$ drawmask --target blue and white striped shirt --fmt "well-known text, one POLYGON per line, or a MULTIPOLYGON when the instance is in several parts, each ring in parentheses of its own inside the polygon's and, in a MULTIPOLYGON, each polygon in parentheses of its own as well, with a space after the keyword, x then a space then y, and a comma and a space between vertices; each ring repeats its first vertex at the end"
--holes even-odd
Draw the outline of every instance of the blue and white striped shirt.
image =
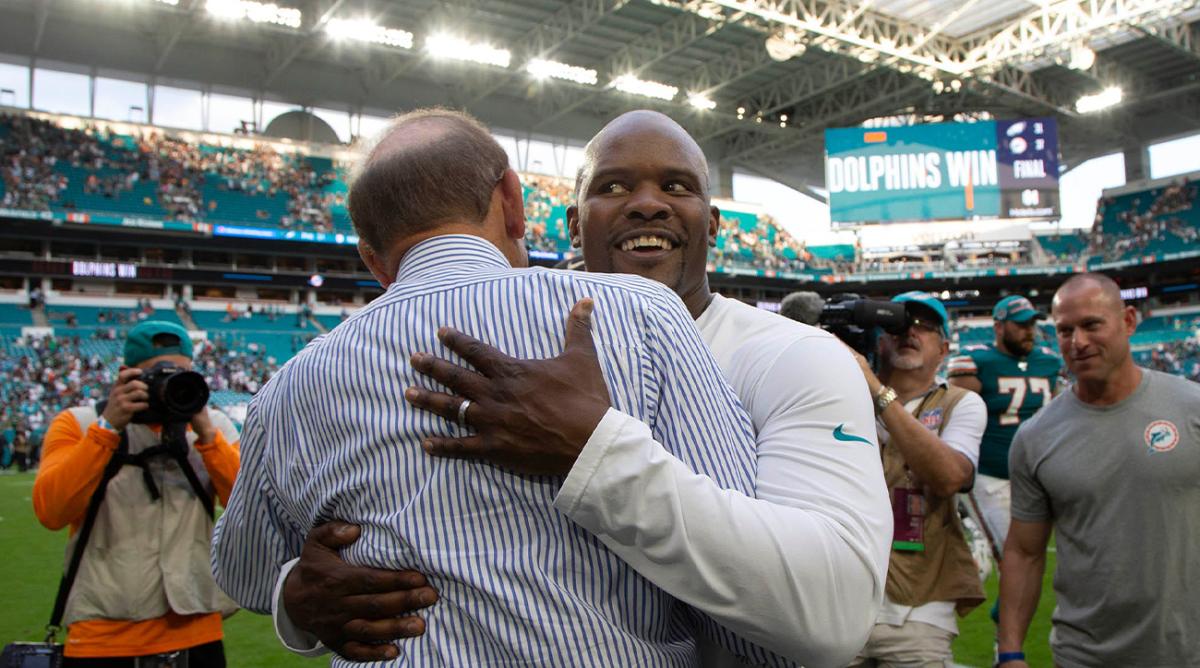
MULTIPOLYGON (((614 406, 651 426, 655 438, 696 472, 710 476, 722 486, 752 496, 756 471, 753 428, 678 297, 661 285, 633 276, 513 269, 495 247, 479 237, 452 234, 424 241, 405 254, 396 281, 384 294, 328 334, 313 341, 263 388, 251 405, 241 439, 241 469, 228 506, 214 533, 213 568, 219 585, 246 608, 268 613, 279 566, 298 555, 307 529, 332 517, 362 525, 362 537, 343 554, 349 562, 391 569, 416 569, 440 592, 440 601, 425 612, 427 634, 399 644, 401 655, 390 666, 686 666, 696 662, 694 634, 683 607, 612 554, 601 542, 551 507, 562 478, 517 476, 485 464, 429 457, 418 444, 425 435, 451 435, 459 429, 438 416, 411 408, 401 395, 413 383, 443 391, 410 369, 409 355, 425 350, 459 362, 435 337, 438 326, 450 325, 520 358, 547 358, 561 353, 566 313, 580 297, 594 298, 593 336, 614 406)), ((354 665, 335 657, 334 666, 354 665)))

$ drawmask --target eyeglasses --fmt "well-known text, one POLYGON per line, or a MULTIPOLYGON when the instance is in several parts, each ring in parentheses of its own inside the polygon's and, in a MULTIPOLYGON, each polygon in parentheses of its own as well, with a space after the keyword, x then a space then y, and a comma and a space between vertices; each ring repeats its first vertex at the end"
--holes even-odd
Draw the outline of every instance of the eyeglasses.
POLYGON ((942 334, 942 327, 940 322, 918 318, 913 318, 908 321, 908 327, 917 329, 929 333, 942 334))

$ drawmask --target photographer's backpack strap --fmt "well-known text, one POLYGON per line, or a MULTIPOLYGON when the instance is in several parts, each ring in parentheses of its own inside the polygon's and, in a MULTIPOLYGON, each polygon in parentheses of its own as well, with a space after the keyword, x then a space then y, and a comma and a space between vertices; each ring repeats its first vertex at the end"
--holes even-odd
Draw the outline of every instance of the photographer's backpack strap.
POLYGON ((182 425, 163 425, 163 439, 161 444, 147 448, 135 455, 123 454, 124 464, 142 467, 144 481, 152 498, 157 501, 160 497, 160 493, 149 470, 148 461, 157 456, 169 457, 177 463, 195 493, 211 518, 215 518, 215 508, 213 499, 200 481, 188 458, 188 446, 186 438, 186 427, 182 425), (179 433, 168 433, 173 427, 179 429, 179 433))
MULTIPOLYGON (((140 466, 150 495, 155 500, 160 499, 160 493, 149 471, 147 461, 154 456, 168 456, 175 460, 210 517, 214 517, 214 503, 211 495, 205 490, 189 461, 185 425, 181 429, 168 431, 170 426, 164 425, 164 442, 134 455, 129 454, 128 435, 122 430, 119 444, 106 465, 100 483, 90 499, 84 522, 81 527, 68 567, 60 583, 48 629, 48 639, 52 637, 59 628, 64 615, 69 594, 80 567, 84 550, 88 542, 109 484, 124 465, 140 466)), ((102 414, 107 402, 102 401, 97 404, 91 421, 80 425, 85 432, 98 415, 102 414)))
MULTIPOLYGON (((136 466, 142 469, 142 477, 147 490, 152 499, 156 501, 162 497, 147 464, 149 460, 157 456, 169 457, 177 463, 192 489, 206 510, 210 518, 215 518, 215 506, 212 496, 200 481, 188 458, 188 446, 186 434, 186 423, 185 424, 164 425, 160 444, 147 448, 136 454, 130 454, 122 432, 122 445, 114 455, 120 458, 122 465, 136 466)), ((107 403, 106 399, 96 404, 94 413, 80 409, 73 409, 83 431, 89 427, 103 411, 107 403)))
MULTIPOLYGON (((89 501, 86 515, 73 551, 70 563, 60 583, 48 629, 51 637, 61 624, 71 588, 78 573, 84 550, 94 526, 101 505, 106 494, 108 484, 116 475, 124 464, 122 455, 128 455, 128 443, 126 435, 122 432, 120 444, 117 449, 111 456, 105 468, 99 485, 89 501)), ((101 405, 97 414, 104 409, 101 405)))

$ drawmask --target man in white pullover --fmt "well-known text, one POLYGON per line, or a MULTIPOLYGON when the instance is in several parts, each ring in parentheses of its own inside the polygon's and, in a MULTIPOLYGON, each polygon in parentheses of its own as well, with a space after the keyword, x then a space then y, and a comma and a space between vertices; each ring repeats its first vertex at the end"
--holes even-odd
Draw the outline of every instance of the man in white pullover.
MULTIPOLYGON (((891 516, 876 438, 874 413, 864 378, 849 351, 830 334, 709 292, 705 256, 716 235, 720 212, 709 203, 705 157, 690 136, 669 118, 653 112, 631 112, 610 123, 590 142, 568 219, 573 240, 582 247, 589 272, 635 273, 665 284, 681 296, 727 379, 752 417, 757 447, 756 499, 725 490, 670 455, 640 422, 611 408, 598 424, 578 425, 578 414, 565 414, 540 378, 602 374, 593 352, 568 348, 559 359, 526 361, 511 359, 487 345, 450 330, 442 339, 482 374, 427 356, 414 356, 415 369, 446 385, 455 395, 409 389, 409 402, 476 428, 477 436, 451 440, 429 439, 424 448, 432 455, 482 458, 515 470, 565 474, 554 506, 595 535, 645 577, 705 616, 684 613, 690 623, 720 625, 721 644, 753 662, 780 662, 781 657, 812 667, 845 665, 866 640, 882 597, 891 535, 891 516)), ((368 596, 373 592, 424 584, 414 573, 387 578, 379 572, 345 566, 311 537, 297 567, 283 572, 279 594, 287 608, 280 625, 289 646, 312 645, 316 637, 361 658, 385 657, 386 647, 363 645, 421 631, 420 621, 404 615, 421 606, 418 595, 368 596), (292 623, 315 633, 315 638, 297 638, 292 623), (374 599, 373 609, 357 604, 374 599)), ((317 529, 329 546, 352 539, 355 533, 317 529)), ((706 648, 710 666, 733 662, 724 649, 706 648)))

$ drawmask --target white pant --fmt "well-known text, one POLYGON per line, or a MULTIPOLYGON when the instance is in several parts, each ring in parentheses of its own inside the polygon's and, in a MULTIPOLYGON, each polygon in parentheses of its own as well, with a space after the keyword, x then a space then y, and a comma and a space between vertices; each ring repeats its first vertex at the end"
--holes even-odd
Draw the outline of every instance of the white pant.
POLYGON ((978 474, 974 486, 969 495, 972 513, 981 521, 981 526, 993 547, 993 554, 1002 555, 1011 520, 1011 488, 1009 480, 978 474))

